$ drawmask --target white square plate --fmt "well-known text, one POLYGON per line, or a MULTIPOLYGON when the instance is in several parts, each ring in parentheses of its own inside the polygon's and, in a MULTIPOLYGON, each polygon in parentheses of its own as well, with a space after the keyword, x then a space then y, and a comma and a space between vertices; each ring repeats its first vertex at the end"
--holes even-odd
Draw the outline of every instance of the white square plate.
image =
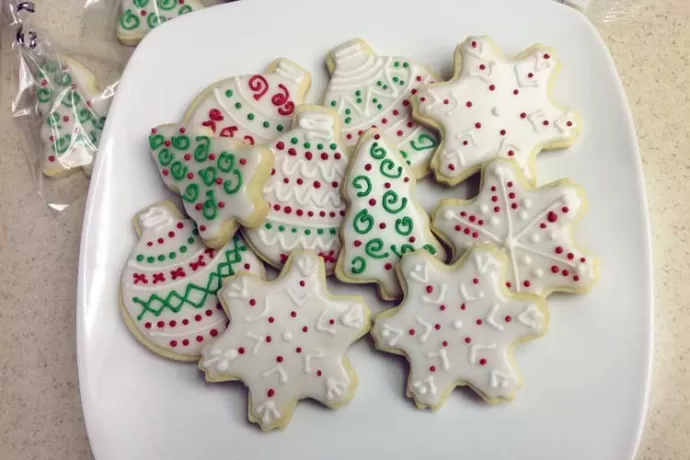
MULTIPOLYGON (((125 71, 104 132, 89 195, 82 242, 77 328, 80 381, 86 424, 97 459, 293 459, 420 458, 587 460, 631 459, 637 447, 646 408, 652 340, 652 278, 646 201, 636 140, 627 102, 611 59, 595 29, 578 12, 549 0, 446 0, 350 0, 335 3, 323 0, 249 0, 208 9, 167 23, 150 34, 136 50, 125 71), (555 46, 564 65, 555 89, 556 99, 581 110, 585 131, 572 149, 543 155, 538 161, 540 183, 567 176, 583 185, 590 198, 590 209, 578 232, 579 238, 603 261, 600 284, 588 295, 551 297, 552 321, 547 336, 517 348, 516 361, 526 383, 513 402, 491 407, 465 390, 456 390, 438 413, 417 410, 404 395, 407 367, 404 361, 375 351, 367 339, 356 344, 349 354, 361 382, 352 404, 338 411, 325 410, 317 404, 301 403, 286 431, 266 434, 246 422, 246 391, 241 384, 206 384, 195 366, 166 361, 145 350, 128 332, 118 312, 119 276, 136 239, 130 219, 142 207, 171 195, 162 183, 146 146, 151 126, 180 120, 187 105, 204 87, 224 77, 263 70, 277 56, 293 58, 312 72, 314 83, 308 100, 318 102, 328 80, 323 57, 334 46, 353 37, 365 38, 381 54, 402 55, 424 62, 449 77, 454 46, 469 35, 489 34, 510 54, 539 42, 555 46)), ((446 191, 425 181, 419 192, 428 210, 443 196, 469 196, 470 185, 446 191)), ((333 283, 336 291, 362 291, 376 312, 382 308, 370 289, 333 283)))

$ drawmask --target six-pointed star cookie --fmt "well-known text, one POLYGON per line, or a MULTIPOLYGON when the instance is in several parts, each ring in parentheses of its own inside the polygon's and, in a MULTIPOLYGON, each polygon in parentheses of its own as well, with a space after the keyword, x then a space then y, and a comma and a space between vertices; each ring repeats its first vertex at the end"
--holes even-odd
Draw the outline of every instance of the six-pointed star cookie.
POLYGON ((484 246, 471 251, 453 266, 446 266, 422 250, 405 255, 397 269, 398 274, 405 286, 405 296, 401 306, 378 315, 372 331, 378 349, 392 353, 405 355, 411 364, 407 392, 420 408, 439 409, 456 385, 469 385, 489 402, 497 402, 501 399, 511 399, 520 385, 520 379, 512 364, 512 350, 517 343, 543 335, 547 329, 548 313, 545 299, 529 294, 514 294, 504 287, 505 255, 492 246, 484 246))
POLYGON ((454 186, 476 172, 484 162, 499 157, 515 158, 531 182, 535 180, 535 157, 543 149, 563 148, 570 145, 579 132, 581 123, 575 112, 550 100, 549 91, 559 67, 554 51, 541 45, 535 45, 514 58, 506 58, 489 37, 470 37, 455 49, 455 77, 448 82, 424 85, 413 99, 415 118, 438 129, 443 137, 441 145, 430 162, 438 180, 454 186))
POLYGON ((346 404, 354 395, 357 385, 357 377, 344 353, 350 345, 370 329, 370 312, 362 298, 355 296, 331 296, 326 287, 324 262, 316 253, 309 251, 295 251, 290 256, 279 278, 271 282, 266 282, 252 275, 242 274, 227 282, 218 295, 232 323, 229 329, 214 343, 205 348, 199 366, 205 372, 208 382, 242 380, 249 389, 249 419, 266 430, 287 426, 299 398, 312 398, 334 408, 346 404))
POLYGON ((445 241, 452 246, 456 255, 477 243, 494 243, 508 250, 509 268, 506 285, 513 290, 519 292, 524 291, 546 296, 555 291, 578 292, 588 291, 596 283, 598 276, 598 261, 577 248, 573 236, 573 226, 584 214, 586 203, 583 188, 567 180, 557 181, 538 188, 532 188, 513 160, 498 159, 490 163, 484 168, 480 193, 475 199, 467 201, 450 199, 443 199, 432 214, 432 228, 445 241))

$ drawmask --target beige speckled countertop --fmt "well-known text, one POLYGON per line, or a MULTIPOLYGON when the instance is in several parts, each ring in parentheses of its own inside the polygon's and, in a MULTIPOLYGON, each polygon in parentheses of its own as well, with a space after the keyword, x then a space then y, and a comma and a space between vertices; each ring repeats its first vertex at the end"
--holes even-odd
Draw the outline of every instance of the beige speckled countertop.
MULTIPOLYGON (((684 459, 690 457, 690 406, 687 387, 690 380, 690 363, 684 359, 690 347, 688 304, 690 300, 690 219, 690 78, 690 2, 686 0, 593 0, 588 14, 607 42, 622 78, 632 109, 640 143, 650 202, 656 275, 656 343, 653 382, 647 425, 638 458, 647 460, 684 459)), ((75 338, 75 314, 78 253, 84 202, 73 206, 55 220, 38 197, 23 155, 19 135, 15 130, 10 115, 10 100, 15 91, 8 68, 1 68, 0 131, 0 459, 24 459, 74 460, 92 458, 84 427, 77 378, 75 338)), ((80 9, 85 0, 42 0, 34 20, 63 43, 74 43, 80 31, 80 9)))

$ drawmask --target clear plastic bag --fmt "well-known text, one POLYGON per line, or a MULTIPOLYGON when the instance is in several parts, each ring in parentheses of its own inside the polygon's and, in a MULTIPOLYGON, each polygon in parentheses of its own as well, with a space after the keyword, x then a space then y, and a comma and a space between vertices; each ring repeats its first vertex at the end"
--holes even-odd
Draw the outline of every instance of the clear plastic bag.
POLYGON ((52 43, 47 32, 33 27, 31 17, 17 7, 20 2, 5 2, 3 10, 11 17, 2 31, 4 43, 11 43, 11 50, 2 54, 5 60, 3 67, 10 70, 15 88, 11 107, 14 120, 24 137, 23 149, 40 195, 52 211, 60 212, 87 194, 88 180, 97 151, 108 108, 116 89, 121 67, 117 62, 93 55, 82 49, 74 49, 52 43), (105 81, 105 85, 99 86, 97 81, 105 81))

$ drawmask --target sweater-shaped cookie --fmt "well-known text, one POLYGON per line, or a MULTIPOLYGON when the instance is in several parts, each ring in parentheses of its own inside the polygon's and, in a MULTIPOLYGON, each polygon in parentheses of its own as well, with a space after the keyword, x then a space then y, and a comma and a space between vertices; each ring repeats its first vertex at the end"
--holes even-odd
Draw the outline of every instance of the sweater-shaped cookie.
POLYGON ((343 187, 343 194, 347 202, 347 213, 340 230, 342 245, 335 272, 338 278, 347 283, 377 283, 380 296, 387 301, 402 297, 401 287, 394 269, 403 254, 417 250, 424 250, 442 260, 446 257, 443 247, 430 231, 428 217, 416 198, 416 182, 411 170, 392 141, 388 140, 375 129, 371 129, 362 136, 347 171, 343 187))
POLYGON ((537 44, 515 57, 506 58, 489 37, 470 37, 455 49, 455 76, 448 82, 423 86, 413 98, 415 118, 440 130, 442 142, 430 164, 438 180, 454 186, 479 170, 483 163, 500 156, 516 160, 530 181, 535 184, 536 172, 535 158, 541 150, 568 147, 580 132, 581 123, 576 112, 551 100, 550 90, 560 66, 553 49, 537 44))
POLYGON ((247 145, 230 139, 210 136, 207 129, 187 129, 181 125, 167 124, 152 129, 149 141, 151 152, 164 181, 169 188, 181 195, 186 212, 197 223, 200 234, 206 245, 215 248, 223 247, 232 237, 240 224, 247 227, 255 227, 261 224, 268 210, 268 206, 262 195, 261 191, 269 177, 274 161, 272 152, 264 147, 247 145))
POLYGON ((453 248, 453 254, 458 255, 478 243, 494 243, 508 252, 510 262, 506 281, 507 287, 517 292, 527 292, 545 296, 555 291, 582 293, 591 289, 596 283, 598 276, 598 260, 580 249, 574 237, 574 227, 586 210, 586 199, 582 188, 566 179, 558 181, 536 188, 531 186, 517 164, 513 160, 496 159, 483 168, 481 189, 477 197, 471 200, 443 199, 432 214, 432 229, 453 248))
POLYGON ((448 266, 421 251, 404 256, 398 268, 400 279, 405 285, 405 299, 399 307, 385 311, 377 317, 372 332, 377 348, 391 353, 405 355, 410 363, 407 396, 413 398, 419 408, 439 409, 456 385, 467 385, 491 403, 512 399, 522 382, 513 364, 512 351, 518 343, 541 336, 546 332, 549 316, 546 301, 537 295, 511 293, 503 285, 505 269, 507 262, 505 255, 494 246, 484 246, 470 251, 454 265, 448 266))
POLYGON ((204 371, 209 382, 242 380, 249 390, 249 419, 266 431, 284 427, 289 423, 298 401, 304 398, 314 399, 331 408, 337 408, 346 404, 353 398, 358 384, 357 376, 345 354, 348 347, 370 329, 370 311, 362 298, 357 296, 333 296, 327 289, 323 259, 312 251, 295 251, 290 256, 278 279, 267 282, 247 274, 241 274, 227 281, 218 296, 232 320, 232 326, 214 343, 204 348, 199 367, 204 371))
POLYGON ((417 177, 423 177, 428 171, 429 162, 438 144, 437 136, 433 131, 413 120, 410 99, 421 85, 439 80, 435 73, 418 63, 402 57, 378 56, 365 41, 355 39, 342 44, 329 53, 327 64, 331 77, 324 99, 324 105, 336 109, 344 121, 344 141, 349 148, 354 148, 362 134, 371 127, 377 127, 395 144, 417 177))
POLYGON ((59 61, 50 61, 41 67, 37 76, 37 108, 42 117, 40 136, 44 146, 43 171, 46 176, 61 176, 81 168, 89 175, 91 171, 111 98, 103 98, 101 92, 96 86, 93 74, 78 62, 71 59, 64 58, 59 61))
POLYGON ((134 220, 139 240, 124 269, 122 276, 122 312, 129 329, 141 343, 159 355, 172 359, 184 361, 194 361, 198 359, 202 347, 223 333, 227 327, 228 319, 218 301, 216 294, 225 278, 241 271, 246 271, 264 277, 263 265, 238 236, 218 250, 207 248, 198 237, 198 233, 192 220, 183 218, 171 202, 159 202, 140 212, 134 220))
POLYGON ((340 138, 340 123, 338 115, 333 111, 318 106, 302 105, 296 111, 292 130, 276 139, 270 146, 276 158, 272 175, 264 189, 264 198, 269 202, 269 211, 264 224, 260 228, 244 230, 248 241, 261 257, 272 265, 280 267, 294 249, 307 249, 315 251, 325 260, 327 273, 332 272, 339 253, 340 243, 338 235, 340 225, 345 213, 345 205, 341 198, 340 187, 348 162, 348 157, 340 138))
POLYGON ((203 91, 193 102, 185 115, 184 124, 190 126, 204 126, 210 128, 217 136, 228 137, 250 144, 265 144, 291 129, 293 115, 297 106, 302 104, 311 83, 311 76, 307 71, 291 60, 281 58, 274 61, 266 72, 261 74, 237 76, 217 82, 203 91))
POLYGON ((199 0, 121 0, 121 13, 117 28, 117 37, 124 45, 135 45, 152 29, 166 21, 191 12, 204 8, 203 3, 199 0))

